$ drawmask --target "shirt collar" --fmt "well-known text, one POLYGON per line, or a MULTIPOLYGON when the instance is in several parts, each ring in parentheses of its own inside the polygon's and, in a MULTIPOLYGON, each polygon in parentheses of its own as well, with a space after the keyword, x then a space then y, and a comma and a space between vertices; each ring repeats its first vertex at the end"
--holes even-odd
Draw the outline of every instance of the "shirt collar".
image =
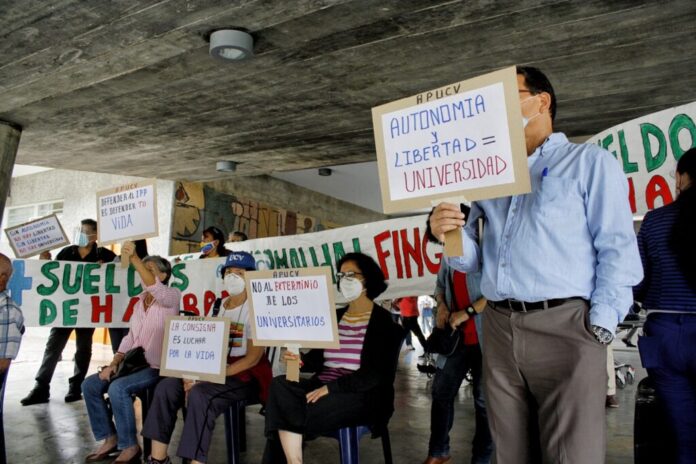
POLYGON ((543 157, 545 152, 553 151, 555 149, 559 146, 568 143, 568 140, 564 133, 560 132, 554 132, 538 147, 536 149, 531 156, 534 157, 539 156, 543 157))

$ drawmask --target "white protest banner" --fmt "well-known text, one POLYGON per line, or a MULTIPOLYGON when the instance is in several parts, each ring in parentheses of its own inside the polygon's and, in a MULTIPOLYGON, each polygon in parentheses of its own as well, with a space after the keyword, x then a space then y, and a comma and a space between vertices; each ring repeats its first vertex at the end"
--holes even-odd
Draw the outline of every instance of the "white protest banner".
POLYGON ((223 318, 175 316, 167 316, 165 322, 165 328, 164 343, 160 366, 160 375, 165 376, 208 381, 224 385, 226 377, 226 367, 230 320, 223 318))
POLYGON ((372 108, 373 123, 384 211, 390 213, 430 207, 433 200, 459 197, 470 201, 526 193, 531 190, 528 169, 515 66, 372 108))
POLYGON ((611 152, 620 162, 629 182, 629 199, 634 216, 644 216, 648 211, 672 202, 675 184, 674 173, 677 161, 685 151, 696 145, 696 102, 687 104, 644 116, 610 128, 590 138, 587 143, 595 143, 611 152))
MULTIPOLYGON (((347 252, 360 251, 373 257, 380 266, 389 282, 389 287, 378 299, 385 299, 415 295, 432 295, 443 247, 428 242, 424 235, 426 215, 419 215, 299 235, 265 238, 230 244, 230 248, 239 251, 248 251, 255 256, 259 270, 329 266, 334 274, 336 264, 347 252)), ((116 263, 105 264, 31 260, 13 260, 14 271, 8 286, 13 298, 22 307, 26 326, 79 327, 126 327, 142 289, 138 275, 134 268, 123 269, 116 263)), ((208 315, 216 298, 226 295, 218 272, 226 258, 197 260, 193 258, 198 255, 187 255, 171 259, 173 267, 170 285, 182 291, 181 309, 200 315, 208 315)), ((340 294, 336 294, 336 300, 341 301, 340 294)))
POLYGON ((334 292, 331 269, 327 267, 314 267, 303 269, 289 269, 262 271, 248 271, 245 276, 248 301, 250 302, 253 341, 256 346, 283 346, 289 344, 296 344, 309 348, 339 348, 339 343, 334 298, 334 292))
POLYGON ((158 236, 158 223, 155 181, 144 181, 125 185, 97 192, 97 206, 98 240, 102 246, 127 240, 134 240, 154 237, 158 236))
POLYGON ((10 228, 4 229, 16 257, 21 258, 26 258, 60 247, 67 245, 70 243, 56 215, 54 214, 10 228))

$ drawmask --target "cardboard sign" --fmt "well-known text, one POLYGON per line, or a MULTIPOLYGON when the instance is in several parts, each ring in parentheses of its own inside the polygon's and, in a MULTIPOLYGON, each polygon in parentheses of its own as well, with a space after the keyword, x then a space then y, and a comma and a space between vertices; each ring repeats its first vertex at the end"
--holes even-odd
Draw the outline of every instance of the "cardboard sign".
POLYGON ((155 181, 146 181, 133 183, 97 192, 97 205, 98 241, 102 246, 126 240, 135 240, 149 238, 158 236, 158 222, 155 181))
POLYGON ((42 218, 19 225, 5 230, 7 236, 14 253, 17 258, 27 258, 63 246, 69 245, 70 243, 56 215, 54 214, 42 218))
POLYGON ((388 214, 430 207, 432 200, 444 198, 459 197, 468 201, 527 193, 531 191, 515 66, 372 108, 373 122, 384 211, 388 214))
POLYGON ((276 270, 247 272, 245 276, 247 293, 250 308, 254 346, 282 346, 290 344, 297 344, 304 348, 340 348, 339 342, 331 270, 328 266, 315 268, 276 270))
POLYGON ((674 174, 677 162, 683 153, 696 145, 696 101, 691 103, 644 116, 610 128, 590 138, 589 143, 593 142, 610 152, 621 164, 629 185, 629 200, 633 214, 637 216, 643 216, 649 211, 670 203, 674 200, 675 179, 674 174))
POLYGON ((225 384, 230 320, 225 318, 174 316, 168 316, 165 320, 165 332, 160 369, 160 375, 165 376, 208 381, 220 384, 225 384))

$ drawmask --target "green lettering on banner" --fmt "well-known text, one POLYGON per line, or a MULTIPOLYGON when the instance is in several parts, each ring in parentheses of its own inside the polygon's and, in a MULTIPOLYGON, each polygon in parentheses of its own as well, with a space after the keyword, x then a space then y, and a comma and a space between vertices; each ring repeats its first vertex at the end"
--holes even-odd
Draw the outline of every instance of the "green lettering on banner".
POLYGON ((309 250, 312 261, 314 267, 316 267, 319 265, 315 249, 313 248, 315 247, 310 247, 309 250))
POLYGON ((186 267, 186 262, 176 263, 172 268, 172 276, 174 279, 178 279, 178 281, 172 281, 171 286, 178 289, 183 292, 189 285, 189 279, 183 271, 186 267))
POLYGON ((268 249, 263 251, 263 252, 268 258, 267 262, 268 264, 269 269, 275 269, 276 267, 275 265, 272 250, 268 249))
POLYGON ((40 301, 39 310, 39 325, 44 326, 52 323, 56 319, 57 315, 57 310, 56 306, 52 301, 44 299, 40 301))
POLYGON ((100 264, 96 263, 89 263, 85 265, 84 269, 83 288, 83 292, 87 295, 91 295, 99 293, 99 288, 94 284, 98 284, 100 281, 100 275, 92 275, 93 271, 100 269, 100 264))
POLYGON ((59 278, 51 272, 60 267, 60 263, 57 261, 49 261, 42 265, 40 271, 42 275, 51 281, 51 286, 46 286, 42 284, 37 287, 37 293, 42 296, 48 296, 53 294, 58 289, 60 282, 59 278))
POLYGON ((116 294, 120 293, 120 286, 114 284, 114 280, 116 265, 112 263, 106 264, 105 277, 105 290, 107 294, 116 294))
POLYGON ((62 286, 66 294, 71 295, 75 294, 81 289, 82 277, 84 265, 80 264, 76 265, 75 280, 72 284, 70 281, 70 276, 72 269, 72 264, 68 263, 64 263, 62 286))
POLYGON ((669 137, 673 155, 676 160, 680 159, 683 153, 692 147, 696 146, 696 125, 692 119, 687 114, 678 114, 673 119, 669 127, 669 137), (679 134, 682 129, 685 129, 689 131, 691 138, 691 146, 684 149, 681 146, 679 140, 679 134))
POLYGON ((333 244, 333 248, 335 260, 336 267, 338 263, 341 259, 346 254, 342 242, 334 242, 333 244))
POLYGON ((287 254, 285 249, 283 249, 282 252, 282 258, 278 255, 278 251, 276 250, 273 251, 273 255, 275 263, 275 269, 279 269, 288 268, 288 263, 287 254))
POLYGON ((289 254, 290 264, 291 268, 298 268, 302 267, 299 259, 298 250, 294 248, 290 248, 289 254))
POLYGON ((660 167, 666 161, 666 142, 665 137, 661 130, 656 125, 649 123, 642 123, 640 127, 646 163, 647 171, 651 172, 660 167), (649 135, 652 135, 658 142, 658 153, 653 157, 649 135))
POLYGON ((79 299, 75 298, 76 299, 65 300, 62 305, 63 317, 63 326, 75 326, 77 323, 77 318, 78 310, 72 307, 79 303, 79 299))
POLYGON ((618 134, 619 144, 623 167, 624 173, 628 174, 638 172, 639 170, 638 164, 634 162, 630 162, 629 155, 626 143, 624 131, 619 129, 618 134))
POLYGON ((360 252, 361 248, 360 247, 360 242, 359 237, 356 237, 352 239, 353 247, 353 251, 356 252, 360 252))
POLYGON ((304 251, 301 246, 299 249, 300 258, 302 263, 302 267, 307 267, 307 263, 304 251))
POLYGON ((133 297, 142 293, 142 287, 139 283, 136 287, 135 282, 135 269, 133 266, 129 266, 127 273, 128 296, 133 297))

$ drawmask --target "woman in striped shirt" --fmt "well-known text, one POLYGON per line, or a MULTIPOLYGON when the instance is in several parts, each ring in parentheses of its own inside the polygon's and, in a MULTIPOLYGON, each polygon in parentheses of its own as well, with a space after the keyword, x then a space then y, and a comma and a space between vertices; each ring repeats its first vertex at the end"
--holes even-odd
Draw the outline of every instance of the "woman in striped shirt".
MULTIPOLYGON (((393 384, 400 347, 404 337, 403 329, 393 322, 389 312, 372 301, 388 287, 384 275, 375 261, 370 257, 361 253, 349 253, 339 261, 337 277, 338 289, 350 304, 338 311, 340 349, 313 350, 301 356, 302 370, 317 373, 310 379, 302 379, 299 383, 287 381, 284 377, 276 377, 271 385, 269 398, 266 408, 266 435, 268 439, 263 462, 276 464, 285 460, 293 464, 302 462, 302 436, 316 436, 342 427, 358 425, 370 425, 376 437, 384 429, 393 411, 393 384)), ((285 353, 285 359, 297 359, 297 354, 285 353)))
POLYGON ((167 315, 175 315, 179 313, 180 290, 166 286, 171 276, 171 266, 168 261, 158 256, 151 256, 141 260, 135 252, 135 245, 131 242, 126 242, 123 247, 123 256, 130 255, 130 261, 140 276, 144 288, 137 301, 130 322, 130 330, 121 343, 110 365, 102 367, 99 373, 87 377, 82 385, 82 389, 93 433, 96 440, 104 440, 103 444, 93 453, 86 456, 85 463, 107 460, 117 449, 122 451, 113 463, 140 462, 141 451, 137 440, 132 395, 144 390, 157 383, 159 376, 159 368, 164 332, 164 320, 167 315), (112 380, 115 369, 124 358, 126 352, 137 347, 142 347, 149 367, 137 371, 131 374, 112 380), (109 408, 103 396, 108 392, 111 408, 109 408))
POLYGON ((675 202, 652 211, 646 215, 638 235, 638 243, 645 273, 644 281, 634 289, 634 296, 650 313, 644 327, 645 334, 638 342, 642 364, 646 369, 665 408, 676 443, 677 462, 681 464, 696 463, 696 186, 696 148, 692 148, 683 154, 677 165, 676 176, 677 198, 675 202))

